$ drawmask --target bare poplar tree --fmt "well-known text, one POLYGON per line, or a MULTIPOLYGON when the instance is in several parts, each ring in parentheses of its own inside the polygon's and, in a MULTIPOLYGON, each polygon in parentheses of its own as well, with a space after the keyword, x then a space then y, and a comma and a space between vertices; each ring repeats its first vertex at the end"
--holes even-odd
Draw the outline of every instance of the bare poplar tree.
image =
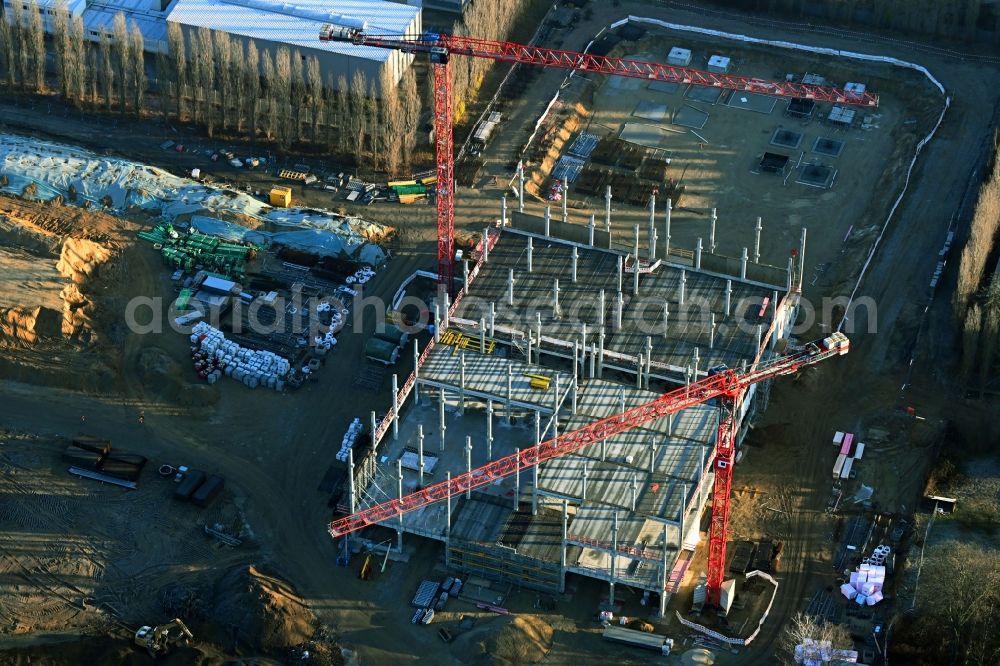
POLYGON ((336 100, 337 116, 336 120, 337 130, 337 151, 342 154, 348 153, 352 144, 350 139, 351 125, 351 115, 352 99, 350 92, 348 81, 344 75, 340 75, 337 80, 336 87, 336 100))
POLYGON ((293 139, 290 127, 290 117, 291 73, 291 56, 289 50, 285 47, 279 47, 276 53, 275 62, 275 78, 272 85, 274 93, 272 101, 278 108, 278 143, 283 147, 288 147, 293 139))
POLYGON ((278 129, 278 123, 280 110, 276 96, 276 70, 274 60, 269 50, 262 51, 264 92, 262 96, 262 102, 265 114, 265 135, 268 141, 274 140, 278 129))
POLYGON ((163 51, 157 50, 154 66, 155 76, 159 93, 160 111, 164 121, 169 120, 169 113, 171 109, 176 107, 174 82, 175 84, 175 79, 172 69, 171 62, 163 51))
POLYGON ((141 116, 143 112, 148 82, 145 69, 144 46, 144 40, 141 32, 137 24, 133 22, 129 36, 129 50, 132 60, 132 91, 135 110, 136 114, 141 116))
POLYGON ((417 85, 416 72, 411 65, 404 74, 401 83, 400 99, 402 108, 402 126, 401 133, 403 161, 409 163, 415 150, 418 140, 419 123, 422 110, 421 99, 417 85))
POLYGON ((391 174, 398 173, 402 163, 403 136, 405 127, 405 112, 401 102, 399 88, 394 81, 388 70, 384 69, 381 76, 381 123, 384 127, 383 134, 385 166, 387 171, 391 174))
POLYGON ((338 95, 336 89, 336 85, 331 73, 327 78, 326 84, 324 87, 322 121, 322 128, 321 133, 323 146, 326 151, 331 153, 336 151, 338 147, 338 133, 334 128, 335 123, 339 113, 337 106, 338 95))
POLYGON ((318 144, 320 139, 319 132, 321 117, 325 120, 324 112, 325 108, 323 96, 323 84, 319 61, 316 56, 310 56, 307 62, 307 70, 309 94, 308 107, 310 111, 311 129, 311 141, 318 144))
POLYGON ((28 40, 31 52, 32 70, 30 79, 35 90, 39 92, 45 92, 45 75, 46 53, 44 38, 45 34, 41 12, 36 0, 30 0, 28 11, 29 15, 28 40))
POLYGON ((88 48, 85 38, 82 16, 78 14, 72 17, 70 24, 70 42, 72 53, 69 63, 74 72, 72 78, 75 89, 71 95, 78 105, 85 101, 86 93, 87 79, 94 76, 93 70, 87 68, 88 48))
POLYGON ((248 66, 245 60, 244 49, 241 40, 230 40, 230 54, 229 59, 230 63, 234 114, 233 125, 237 133, 243 133, 247 116, 245 104, 247 83, 245 72, 248 66))
POLYGON ((25 45, 25 29, 23 5, 19 2, 12 2, 10 6, 10 40, 12 57, 11 82, 25 88, 29 69, 29 52, 25 45))
POLYGON ((173 73, 174 92, 176 100, 176 113, 178 121, 183 122, 185 118, 185 107, 184 100, 188 85, 188 72, 184 37, 179 24, 172 22, 167 22, 167 31, 168 48, 172 59, 173 67, 173 73))
POLYGON ((14 85, 14 53, 11 41, 11 27, 7 20, 0 19, 0 62, 3 66, 3 73, 2 77, 10 87, 14 85))
POLYGON ((56 49, 56 61, 61 91, 65 100, 70 99, 74 87, 72 81, 73 71, 69 63, 72 48, 70 43, 69 26, 69 14, 65 0, 58 0, 54 10, 54 16, 52 21, 53 29, 52 39, 56 49))
POLYGON ((299 50, 294 50, 290 56, 290 65, 292 73, 291 80, 291 100, 290 117, 294 125, 291 135, 291 141, 302 141, 302 126, 307 114, 307 107, 305 103, 306 91, 306 85, 303 68, 304 60, 299 50))
POLYGON ((261 101, 260 55, 254 41, 250 40, 247 46, 244 74, 245 84, 245 93, 250 139, 255 139, 258 125, 258 113, 261 101))
POLYGON ((367 94, 367 84, 365 75, 358 69, 353 76, 351 87, 351 127, 350 148, 359 165, 364 155, 365 145, 365 139, 368 129, 370 118, 370 106, 367 94))
POLYGON ((131 94, 132 84, 132 76, 130 46, 124 13, 120 11, 113 18, 113 44, 116 60, 116 73, 119 83, 119 100, 120 112, 124 115, 127 105, 127 101, 131 94))
POLYGON ((213 44, 211 30, 201 26, 198 30, 198 56, 199 80, 203 110, 202 115, 208 136, 212 138, 217 122, 217 116, 215 108, 215 68, 213 60, 213 44))
POLYGON ((229 107, 232 96, 232 87, 230 59, 231 55, 231 41, 228 33, 221 31, 213 31, 214 55, 213 61, 217 69, 219 100, 221 113, 220 118, 221 127, 224 131, 230 126, 229 107))
POLYGON ((105 110, 110 111, 114 101, 115 73, 115 69, 112 62, 112 55, 111 40, 107 32, 101 31, 99 43, 101 66, 102 91, 104 95, 105 110))

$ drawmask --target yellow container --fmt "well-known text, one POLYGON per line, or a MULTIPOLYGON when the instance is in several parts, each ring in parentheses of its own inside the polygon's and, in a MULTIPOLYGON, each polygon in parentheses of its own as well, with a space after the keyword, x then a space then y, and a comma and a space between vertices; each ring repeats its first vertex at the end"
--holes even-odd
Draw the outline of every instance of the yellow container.
POLYGON ((276 186, 271 189, 269 195, 270 206, 288 208, 291 204, 292 191, 290 187, 276 186))

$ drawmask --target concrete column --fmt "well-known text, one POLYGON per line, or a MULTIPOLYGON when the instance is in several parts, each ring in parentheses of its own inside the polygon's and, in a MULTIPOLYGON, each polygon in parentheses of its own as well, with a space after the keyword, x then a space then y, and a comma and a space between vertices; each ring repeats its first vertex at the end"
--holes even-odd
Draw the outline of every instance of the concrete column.
POLYGON ((617 291, 621 292, 623 288, 623 274, 624 266, 623 257, 619 256, 617 258, 616 270, 617 284, 617 291))
POLYGON ((714 254, 716 250, 716 239, 717 217, 717 209, 713 207, 711 210, 710 231, 709 248, 710 253, 714 254))
POLYGON ((519 161, 518 166, 518 170, 519 188, 518 192, 519 198, 519 212, 523 213, 524 211, 525 178, 523 163, 519 161))
POLYGON ((551 231, 550 233, 551 223, 551 206, 546 206, 544 213, 544 224, 543 228, 545 237, 551 237, 551 231))
POLYGON ((443 295, 444 303, 442 315, 442 325, 446 330, 450 325, 450 307, 451 305, 450 296, 446 291, 441 294, 443 295))
POLYGON ((714 349, 715 336, 716 330, 716 316, 714 312, 710 314, 710 349, 714 349))
POLYGON ((684 482, 682 497, 682 501, 679 512, 679 528, 677 549, 679 553, 683 548, 685 525, 685 510, 687 502, 687 482, 684 482))
POLYGON ((762 217, 756 217, 754 252, 754 263, 760 263, 760 244, 762 228, 762 217))
POLYGON ((732 285, 732 280, 728 278, 726 282, 725 303, 725 310, 724 308, 725 316, 727 317, 731 316, 731 307, 732 285))
MULTIPOLYGON (((772 315, 773 321, 776 321, 778 316, 778 306, 779 302, 778 291, 774 290, 772 296, 772 315)), ((776 326, 775 332, 771 337, 769 346, 772 351, 775 349, 779 336, 779 332, 776 326)))
POLYGON ((536 312, 536 362, 541 365, 542 330, 541 315, 541 312, 536 312))
POLYGON ((533 272, 533 237, 529 236, 527 239, 527 249, 526 254, 527 266, 527 270, 529 273, 533 272))
POLYGON ((493 428, 493 407, 492 400, 488 398, 487 403, 486 426, 486 438, 488 457, 488 461, 492 461, 493 428))
POLYGON ((606 309, 606 299, 605 290, 601 289, 599 293, 598 318, 597 325, 602 328, 605 325, 606 309))
POLYGON ((662 334, 664 338, 668 338, 669 324, 669 303, 665 300, 663 304, 663 330, 662 334))
POLYGON ((599 343, 597 363, 597 375, 599 378, 603 376, 604 348, 605 336, 605 331, 603 326, 601 326, 599 334, 599 343))
POLYGON ((620 290, 617 294, 614 306, 613 321, 614 330, 618 331, 622 329, 623 312, 624 304, 623 294, 620 290))
POLYGON ((568 178, 564 177, 563 180, 562 213, 564 223, 568 222, 568 197, 569 189, 568 178))
POLYGON ((595 228, 595 216, 591 215, 589 219, 588 228, 588 244, 591 248, 594 246, 595 228))
POLYGON ((414 338, 413 342, 414 380, 413 390, 414 396, 414 403, 419 404, 420 400, 419 377, 419 355, 418 340, 414 338))
POLYGON ((378 425, 375 412, 371 410, 370 415, 370 428, 373 446, 373 450, 377 449, 376 434, 378 425))
POLYGON ((655 465, 656 461, 655 450, 655 442, 654 437, 650 437, 650 440, 648 446, 648 452, 649 456, 648 463, 648 469, 651 474, 655 472, 655 465))
POLYGON ((446 543, 446 566, 450 566, 450 533, 452 518, 452 503, 451 480, 451 471, 446 471, 446 480, 448 491, 446 502, 446 533, 445 537, 446 543))
POLYGON ((663 524, 663 547, 662 576, 662 586, 663 590, 660 595, 660 602, 659 613, 660 617, 664 617, 666 613, 667 599, 667 587, 671 573, 669 563, 669 552, 667 547, 668 541, 668 526, 663 524))
POLYGON ((605 214, 605 231, 610 233, 611 229, 611 210, 612 192, 611 187, 609 184, 606 190, 605 199, 606 203, 605 214))
POLYGON ((491 301, 490 305, 489 320, 489 336, 491 339, 495 339, 495 329, 496 307, 496 303, 491 301))
MULTIPOLYGON (((483 263, 487 263, 489 259, 490 241, 489 243, 490 233, 490 228, 488 225, 483 232, 483 252, 482 257, 483 263)), ((506 200, 503 201, 506 203, 506 200)))
POLYGON ((644 354, 640 353, 637 358, 636 373, 636 388, 641 389, 643 380, 643 373, 645 365, 644 354))
POLYGON ((567 557, 567 550, 568 522, 568 504, 566 500, 562 500, 562 537, 560 563, 561 572, 560 583, 560 593, 565 593, 565 580, 567 557))
MULTIPOLYGON (((471 460, 472 449, 471 436, 467 436, 465 449, 466 455, 467 473, 471 473, 472 469, 472 465, 471 460)), ((471 488, 466 490, 466 499, 471 499, 471 488)))
POLYGON ((686 281, 687 281, 686 275, 686 271, 682 269, 680 274, 679 291, 678 297, 679 305, 683 306, 685 302, 686 281))
POLYGON ((507 196, 503 194, 501 202, 501 222, 503 228, 507 226, 507 196))
POLYGON ((795 263, 793 257, 788 258, 787 268, 786 291, 790 292, 793 288, 794 284, 793 279, 794 267, 795 263))
POLYGON ((519 507, 520 487, 520 447, 516 447, 515 466, 515 481, 514 502, 515 510, 519 507))
POLYGON ((577 283, 578 263, 578 249, 575 245, 572 246, 571 261, 571 278, 573 283, 577 283))
POLYGON ((633 295, 638 295, 639 287, 639 236, 640 232, 638 223, 634 227, 634 250, 633 257, 634 267, 633 280, 633 295))
POLYGON ((440 307, 437 301, 434 304, 434 341, 439 343, 440 339, 441 320, 440 317, 440 307))
POLYGON ((631 510, 633 513, 636 511, 638 490, 638 485, 637 474, 633 473, 631 483, 631 510))
POLYGON ((656 201, 656 195, 652 194, 650 200, 650 211, 648 235, 649 255, 648 259, 651 264, 656 261, 656 232, 655 223, 656 201))
POLYGON ((746 280, 748 257, 748 251, 746 247, 743 247, 740 262, 740 280, 746 280))
POLYGON ((582 352, 580 361, 581 363, 581 369, 580 371, 581 375, 585 373, 585 368, 587 353, 588 330, 586 322, 581 322, 581 342, 582 352))
POLYGON ((620 405, 619 413, 623 413, 627 410, 626 397, 625 388, 621 388, 619 393, 620 405))
POLYGON ((554 393, 553 404, 552 437, 554 438, 558 437, 559 430, 558 429, 559 407, 561 396, 561 390, 559 376, 557 373, 553 378, 554 393))
POLYGON ((617 569, 618 521, 618 513, 616 510, 613 514, 612 537, 612 552, 610 558, 611 568, 609 586, 609 605, 613 606, 615 602, 615 580, 617 573, 617 569))
POLYGON ((479 348, 480 354, 485 355, 486 353, 486 322, 485 318, 481 318, 479 324, 479 348))
POLYGON ((514 302, 514 273, 513 269, 509 269, 508 274, 507 306, 513 307, 514 302))
POLYGON ((607 439, 605 438, 601 440, 601 460, 605 462, 607 455, 607 439))
POLYGON ((555 319, 561 318, 560 314, 559 295, 560 290, 559 287, 559 280, 554 278, 553 287, 553 315, 555 319))
MULTIPOLYGON (((403 480, 402 463, 401 459, 397 459, 397 466, 398 490, 398 499, 401 500, 403 496, 403 480)), ((397 531, 399 553, 403 551, 403 513, 401 512, 398 517, 398 526, 397 531)))
POLYGON ((466 395, 465 397, 466 379, 466 367, 465 354, 463 350, 459 356, 460 379, 459 404, 459 414, 464 415, 465 411, 466 395))
POLYGON ((439 391, 439 431, 440 435, 439 450, 443 452, 445 449, 445 443, 447 427, 445 417, 445 404, 446 398, 445 391, 442 387, 439 391))
POLYGON ((507 369, 506 398, 506 422, 509 426, 512 422, 512 362, 508 360, 507 369))
POLYGON ((398 389, 398 375, 394 373, 392 376, 392 419, 393 439, 398 441, 399 427, 399 412, 398 389))
POLYGON ((574 354, 573 371, 571 393, 571 414, 575 415, 577 410, 577 392, 579 373, 578 361, 579 355, 579 341, 574 341, 574 354))
POLYGON ((702 257, 703 243, 702 238, 699 237, 696 242, 696 245, 694 255, 694 266, 695 270, 701 270, 701 261, 702 257))
POLYGON ((667 432, 668 436, 672 436, 672 432, 673 420, 674 414, 672 413, 667 415, 667 432))
POLYGON ((418 456, 419 478, 420 485, 423 485, 425 471, 424 450, 424 432, 422 424, 418 424, 418 456))
POLYGON ((652 337, 647 335, 646 342, 646 355, 645 353, 646 365, 644 375, 644 385, 646 389, 650 389, 650 378, 652 370, 652 362, 653 350, 652 337))
MULTIPOLYGON (((540 465, 536 463, 532 468, 533 479, 532 502, 532 515, 537 515, 538 505, 538 499, 539 469, 540 465)), ((541 442, 541 417, 540 412, 535 411, 535 418, 534 422, 535 426, 535 458, 537 462, 539 451, 539 446, 541 442)))
POLYGON ((590 356, 589 371, 588 376, 592 379, 596 377, 596 366, 597 350, 596 345, 592 345, 590 351, 590 356))
POLYGON ((587 489, 589 473, 589 463, 584 462, 582 477, 582 495, 581 499, 586 502, 587 493, 587 489))
POLYGON ((799 264, 798 287, 801 291, 804 272, 804 265, 807 230, 804 226, 802 229, 801 236, 799 254, 799 264))
POLYGON ((700 362, 700 355, 699 350, 696 346, 693 351, 693 371, 694 381, 698 381, 698 374, 700 362))
POLYGON ((665 239, 664 237, 665 246, 663 252, 664 259, 669 259, 669 254, 671 238, 671 227, 672 205, 672 200, 668 197, 666 202, 665 219, 665 239))
POLYGON ((756 328, 757 328, 756 334, 757 340, 757 350, 760 351, 763 339, 763 326, 759 323, 756 328))
POLYGON ((348 458, 349 476, 348 480, 349 508, 351 514, 355 513, 357 509, 356 497, 355 474, 355 467, 353 449, 348 449, 348 458))
POLYGON ((531 365, 533 358, 533 338, 530 329, 527 333, 527 364, 531 365))
POLYGON ((462 263, 463 269, 463 289, 462 287, 463 294, 467 295, 469 286, 469 264, 467 259, 463 259, 462 263))

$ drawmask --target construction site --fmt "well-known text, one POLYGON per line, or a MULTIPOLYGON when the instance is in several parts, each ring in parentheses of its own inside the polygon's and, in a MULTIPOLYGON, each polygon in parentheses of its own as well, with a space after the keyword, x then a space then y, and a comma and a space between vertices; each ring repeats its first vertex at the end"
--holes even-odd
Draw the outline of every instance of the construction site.
MULTIPOLYGON (((937 312, 977 168, 990 106, 952 109, 954 90, 975 86, 976 68, 947 58, 834 44, 837 40, 634 2, 606 6, 576 1, 549 7, 518 44, 444 32, 380 32, 357 16, 312 8, 246 5, 254 11, 285 12, 350 69, 352 51, 404 71, 411 61, 430 91, 423 162, 400 174, 216 136, 158 119, 121 120, 44 108, 55 100, 0 101, 0 261, 11 275, 0 291, 0 455, 2 613, 0 656, 55 664, 257 658, 287 663, 576 663, 595 656, 622 663, 881 664, 891 656, 888 632, 914 591, 916 527, 951 499, 927 491, 938 456, 975 405, 954 416, 939 373, 918 362, 951 337, 937 312), (494 63, 476 102, 456 108, 453 73, 467 59, 494 63)), ((386 8, 420 27, 446 20, 434 10, 386 8)))

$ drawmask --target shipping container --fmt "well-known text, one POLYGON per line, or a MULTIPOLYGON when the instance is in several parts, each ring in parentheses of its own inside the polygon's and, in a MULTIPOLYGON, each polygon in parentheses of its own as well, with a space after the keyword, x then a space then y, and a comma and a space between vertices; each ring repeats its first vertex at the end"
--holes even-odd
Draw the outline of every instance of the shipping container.
POLYGON ((850 474, 852 467, 852 465, 855 459, 852 457, 846 457, 845 461, 841 471, 840 478, 845 479, 850 478, 850 474))
POLYGON ((205 474, 198 470, 192 470, 186 474, 174 492, 174 498, 183 501, 188 501, 205 479, 205 474))
POLYGON ((206 507, 219 495, 224 488, 224 481, 223 477, 216 475, 211 475, 197 490, 191 498, 193 503, 201 507, 206 507))
POLYGON ((84 468, 93 469, 97 469, 100 463, 103 458, 103 454, 95 451, 83 449, 71 445, 66 448, 63 454, 63 458, 69 460, 73 465, 84 468))
POLYGON ((856 446, 856 450, 854 456, 855 459, 862 459, 865 448, 865 444, 863 442, 859 442, 856 446))
POLYGON ((269 201, 271 206, 287 208, 291 205, 292 195, 292 191, 290 187, 280 186, 274 186, 269 193, 269 201))
POLYGON ((652 634, 615 626, 609 626, 604 630, 603 639, 632 646, 656 651, 668 656, 673 645, 673 640, 658 634, 652 634))
POLYGON ((99 468, 100 472, 106 475, 128 480, 133 481, 138 480, 142 470, 142 466, 127 462, 106 459, 101 462, 99 468))
POLYGON ((837 459, 833 468, 833 478, 840 478, 842 470, 848 457, 843 453, 838 455, 837 459))
POLYGON ((854 439, 854 435, 850 433, 847 433, 841 446, 840 453, 846 456, 850 455, 851 447, 853 443, 854 439))

